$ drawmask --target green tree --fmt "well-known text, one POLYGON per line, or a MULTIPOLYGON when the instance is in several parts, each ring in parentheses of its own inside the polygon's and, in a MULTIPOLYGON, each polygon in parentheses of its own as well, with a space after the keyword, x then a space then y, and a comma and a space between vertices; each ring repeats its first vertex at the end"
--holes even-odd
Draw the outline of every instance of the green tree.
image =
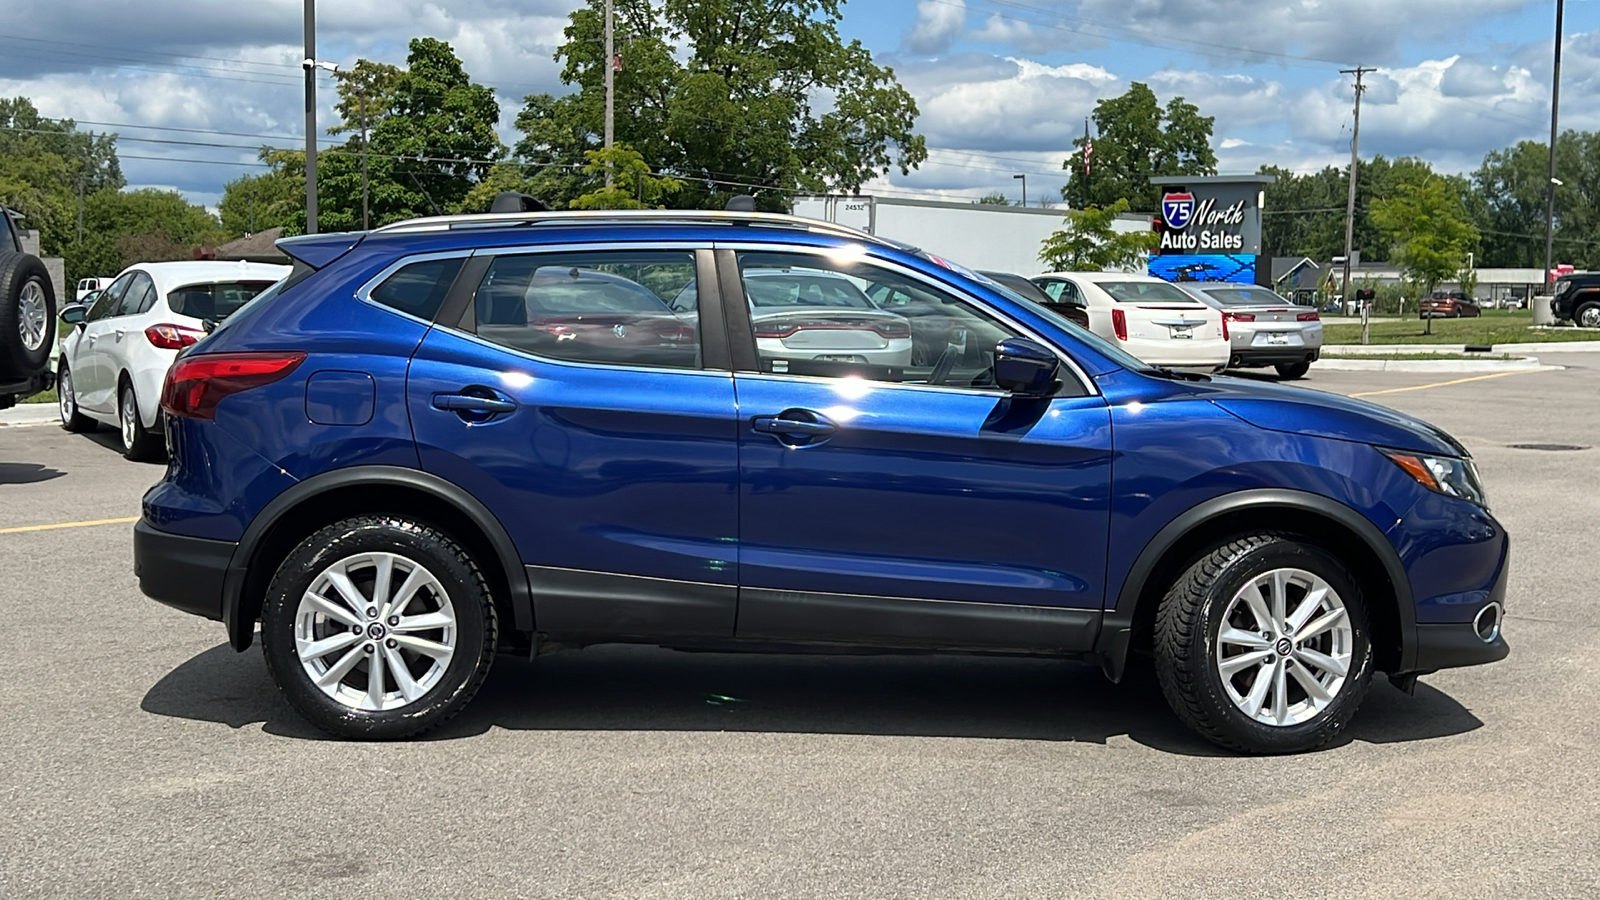
POLYGON ((304 156, 302 152, 267 148, 260 151, 259 159, 270 167, 266 173, 243 176, 227 183, 218 206, 223 230, 230 239, 281 226, 295 233, 303 230, 305 193, 304 156))
POLYGON ((1210 144, 1215 118, 1200 115, 1198 108, 1181 97, 1173 97, 1163 109, 1147 84, 1134 82, 1124 95, 1098 101, 1093 114, 1097 130, 1086 176, 1084 162, 1084 139, 1073 140, 1078 150, 1062 164, 1071 174, 1062 192, 1063 199, 1075 205, 1105 207, 1123 199, 1140 211, 1155 211, 1159 201, 1159 190, 1149 183, 1149 177, 1171 175, 1215 175, 1217 160, 1210 144))
POLYGON ((369 130, 387 118, 392 107, 399 81, 405 70, 391 64, 364 59, 359 59, 350 69, 336 72, 334 76, 340 98, 335 107, 342 120, 340 124, 328 129, 329 134, 358 133, 364 126, 369 130))
POLYGON ((1152 231, 1117 232, 1113 227, 1117 216, 1130 210, 1127 200, 1119 199, 1107 207, 1097 208, 1068 209, 1064 220, 1065 228, 1052 234, 1043 244, 1039 257, 1051 271, 1101 271, 1130 269, 1157 244, 1158 236, 1152 231))
POLYGON ((186 201, 176 192, 148 188, 134 191, 103 190, 85 199, 85 241, 67 246, 65 254, 66 267, 72 278, 113 275, 131 263, 191 258, 194 248, 219 241, 225 235, 217 219, 203 207, 186 201))
POLYGON ((1456 275, 1466 264, 1466 254, 1477 244, 1479 232, 1467 219, 1460 197, 1447 179, 1435 177, 1418 184, 1400 184, 1391 197, 1373 202, 1372 219, 1393 247, 1392 259, 1397 262, 1423 295, 1430 294, 1439 283, 1456 275))
POLYGON ((596 188, 572 201, 571 209, 639 209, 662 208, 659 204, 664 198, 683 189, 685 183, 670 176, 654 176, 641 154, 626 145, 618 144, 607 150, 586 151, 587 164, 583 172, 601 183, 596 188), (605 185, 604 180, 609 169, 613 184, 605 185))
MULTIPOLYGON (((918 107, 889 68, 878 66, 860 41, 845 42, 837 32, 843 0, 619 0, 615 15, 621 69, 616 74, 616 140, 634 147, 656 170, 686 182, 669 202, 681 208, 720 207, 734 194, 753 193, 762 209, 786 209, 791 191, 852 190, 895 167, 906 173, 927 158, 924 139, 913 131, 918 107)), ((520 160, 543 171, 544 201, 561 207, 584 192, 584 152, 602 148, 605 67, 601 0, 591 0, 572 14, 556 59, 564 62, 562 79, 577 90, 564 97, 529 95, 516 124, 524 136, 515 149, 520 160)))
MULTIPOLYGON (((116 191, 125 185, 115 147, 116 135, 80 132, 72 119, 51 119, 40 115, 28 97, 0 98, 0 202, 25 215, 25 227, 41 231, 41 249, 45 255, 62 255, 77 238, 77 213, 80 196, 87 197, 106 190, 116 191)), ((69 277, 78 277, 78 273, 68 270, 69 277)))
POLYGON ((997 191, 993 191, 974 201, 974 205, 1011 206, 1011 201, 1003 192, 997 191))

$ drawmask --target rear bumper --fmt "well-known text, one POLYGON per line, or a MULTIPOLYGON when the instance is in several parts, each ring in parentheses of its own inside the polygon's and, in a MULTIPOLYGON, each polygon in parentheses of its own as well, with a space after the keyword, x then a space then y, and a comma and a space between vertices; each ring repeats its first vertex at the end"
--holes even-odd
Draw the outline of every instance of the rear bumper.
POLYGON ((1275 348, 1239 349, 1234 351, 1229 362, 1230 367, 1244 367, 1278 365, 1291 365, 1318 361, 1320 354, 1320 348, 1295 347, 1273 347, 1275 348))
POLYGON ((233 542, 203 539, 159 531, 142 519, 135 525, 134 544, 135 575, 139 578, 141 591, 151 598, 187 613, 218 621, 223 621, 224 577, 237 545, 233 542))

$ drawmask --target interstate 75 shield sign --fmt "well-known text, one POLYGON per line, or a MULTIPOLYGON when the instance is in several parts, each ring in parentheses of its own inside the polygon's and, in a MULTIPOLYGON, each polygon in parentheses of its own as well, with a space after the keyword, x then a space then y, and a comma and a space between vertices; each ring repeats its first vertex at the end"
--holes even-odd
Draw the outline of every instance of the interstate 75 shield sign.
POLYGON ((1195 212, 1195 198, 1190 192, 1181 193, 1167 193, 1163 195, 1161 203, 1162 216, 1168 228, 1175 230, 1183 230, 1190 222, 1195 212))

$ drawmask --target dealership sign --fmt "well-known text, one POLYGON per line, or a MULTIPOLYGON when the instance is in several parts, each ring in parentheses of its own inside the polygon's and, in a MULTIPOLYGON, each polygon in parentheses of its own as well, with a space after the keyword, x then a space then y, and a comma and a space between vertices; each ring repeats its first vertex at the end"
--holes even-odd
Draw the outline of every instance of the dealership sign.
POLYGON ((1208 251, 1237 252, 1244 250, 1244 237, 1241 232, 1245 223, 1246 200, 1240 199, 1220 208, 1216 196, 1197 201, 1192 192, 1166 193, 1161 200, 1162 218, 1167 227, 1161 232, 1159 252, 1195 253, 1208 251))

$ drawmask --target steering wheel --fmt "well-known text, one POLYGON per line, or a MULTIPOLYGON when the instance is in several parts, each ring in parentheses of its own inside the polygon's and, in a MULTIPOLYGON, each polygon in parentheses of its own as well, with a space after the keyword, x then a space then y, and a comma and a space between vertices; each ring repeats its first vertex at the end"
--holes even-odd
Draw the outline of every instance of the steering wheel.
POLYGON ((965 347, 952 343, 948 343, 936 362, 928 377, 927 384, 932 385, 941 385, 950 374, 960 356, 964 355, 965 347))

